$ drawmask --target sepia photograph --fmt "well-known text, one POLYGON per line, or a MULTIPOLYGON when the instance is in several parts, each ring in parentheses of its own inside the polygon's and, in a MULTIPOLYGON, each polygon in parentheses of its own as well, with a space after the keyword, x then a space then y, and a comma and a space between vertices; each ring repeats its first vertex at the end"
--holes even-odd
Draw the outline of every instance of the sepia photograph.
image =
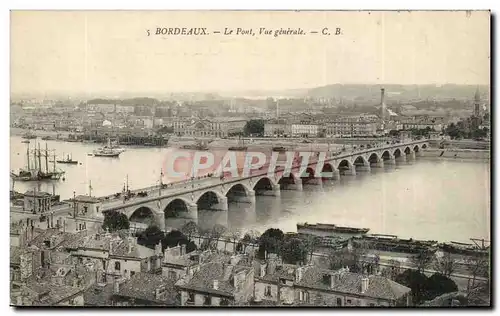
POLYGON ((10 307, 27 307, 168 307, 386 308, 491 307, 491 219, 491 11, 480 11, 228 11, 10 10, 10 99, 9 103, 10 239, 10 307))

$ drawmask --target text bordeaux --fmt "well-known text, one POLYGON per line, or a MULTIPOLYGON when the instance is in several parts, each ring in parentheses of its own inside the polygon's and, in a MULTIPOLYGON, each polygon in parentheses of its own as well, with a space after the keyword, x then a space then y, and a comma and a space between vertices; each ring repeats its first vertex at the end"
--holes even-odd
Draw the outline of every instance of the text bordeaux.
POLYGON ((193 35, 197 35, 195 36, 202 35, 208 35, 207 29, 205 28, 156 28, 156 30, 155 34, 158 35, 187 35, 185 36, 193 35))

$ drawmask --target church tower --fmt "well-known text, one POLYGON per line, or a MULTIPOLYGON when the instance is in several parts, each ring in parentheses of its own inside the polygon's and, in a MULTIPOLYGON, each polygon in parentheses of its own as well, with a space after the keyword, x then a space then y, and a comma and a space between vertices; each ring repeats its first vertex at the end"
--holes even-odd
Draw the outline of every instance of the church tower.
POLYGON ((474 97, 474 109, 473 116, 478 117, 478 118, 481 117, 481 107, 480 103, 481 101, 480 97, 479 88, 477 88, 474 97))

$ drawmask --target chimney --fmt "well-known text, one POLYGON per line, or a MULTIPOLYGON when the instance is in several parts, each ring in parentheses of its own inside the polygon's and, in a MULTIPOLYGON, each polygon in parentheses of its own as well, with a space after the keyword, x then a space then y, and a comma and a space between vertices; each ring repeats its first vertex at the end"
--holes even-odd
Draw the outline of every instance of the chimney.
POLYGON ((385 89, 383 88, 381 88, 381 103, 382 119, 385 123, 385 114, 386 110, 385 99, 385 89))
POLYGON ((260 266, 260 275, 259 275, 261 278, 265 276, 266 272, 266 265, 265 263, 261 263, 260 266))
POLYGON ((113 242, 110 238, 109 245, 109 252, 111 255, 113 248, 113 242))
POLYGON ((230 260, 230 264, 232 265, 236 265, 238 261, 237 257, 235 256, 231 256, 230 260))
POLYGON ((365 293, 368 289, 369 285, 369 279, 367 277, 363 277, 361 280, 361 293, 365 293))
POLYGON ((120 285, 118 281, 118 280, 115 279, 114 282, 114 293, 117 294, 119 293, 120 285))
POLYGON ((186 244, 182 244, 181 247, 181 254, 180 254, 181 256, 186 254, 186 244))
POLYGON ((127 238, 128 240, 128 252, 131 253, 133 249, 134 245, 135 247, 134 239, 133 237, 129 237, 127 238))
POLYGON ((303 269, 305 268, 301 267, 298 267, 295 271, 295 282, 300 282, 303 276, 303 269))
POLYGON ((213 288, 214 290, 218 290, 219 288, 219 281, 217 280, 213 280, 213 288))
POLYGON ((339 284, 340 280, 340 274, 338 273, 334 273, 330 275, 330 287, 333 288, 338 284, 339 284))
POLYGON ((157 288, 155 291, 155 296, 156 300, 161 300, 163 299, 163 295, 161 295, 165 293, 165 292, 163 288, 157 288))

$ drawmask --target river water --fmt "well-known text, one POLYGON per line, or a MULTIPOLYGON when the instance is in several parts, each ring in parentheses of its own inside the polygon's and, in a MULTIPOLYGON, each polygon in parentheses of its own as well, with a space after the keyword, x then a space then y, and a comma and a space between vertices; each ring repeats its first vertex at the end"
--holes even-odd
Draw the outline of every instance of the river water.
MULTIPOLYGON (((256 205, 229 203, 228 226, 263 231, 271 226, 287 231, 296 231, 296 222, 320 223, 331 223, 339 225, 370 228, 370 233, 392 234, 407 238, 468 242, 470 238, 490 238, 490 161, 480 161, 428 158, 419 158, 412 162, 399 164, 395 167, 388 167, 352 176, 343 177, 338 181, 322 185, 304 185, 304 191, 281 191, 281 197, 256 196, 256 205)), ((79 165, 57 165, 66 172, 64 181, 43 183, 23 182, 14 182, 14 189, 23 193, 37 186, 41 190, 61 195, 62 199, 72 198, 73 194, 88 194, 91 183, 93 196, 106 195, 121 191, 128 176, 128 184, 131 190, 158 184, 164 160, 170 148, 129 148, 117 158, 100 158, 86 155, 101 145, 50 141, 41 141, 42 149, 47 142, 49 149, 55 149, 58 157, 70 153, 74 159, 79 161, 79 165)), ((16 171, 26 165, 26 146, 20 137, 11 136, 11 170, 16 171)))

